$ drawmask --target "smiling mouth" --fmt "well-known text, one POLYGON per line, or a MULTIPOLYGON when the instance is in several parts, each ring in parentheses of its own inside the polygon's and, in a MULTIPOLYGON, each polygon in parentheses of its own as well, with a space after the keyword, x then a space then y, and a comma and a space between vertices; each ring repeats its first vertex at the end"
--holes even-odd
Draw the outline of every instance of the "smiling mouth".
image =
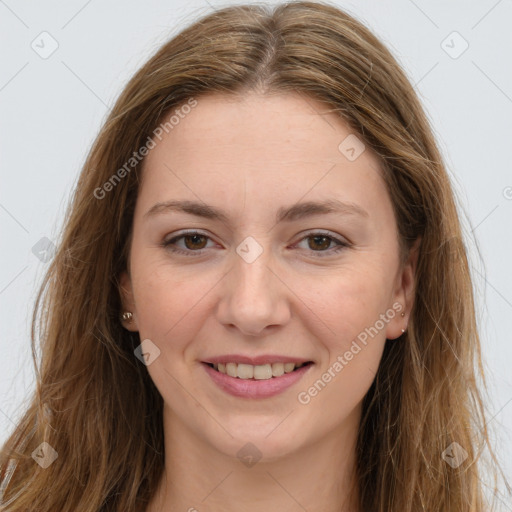
POLYGON ((291 373, 302 367, 311 365, 313 361, 308 361, 304 363, 277 363, 257 365, 230 363, 222 364, 224 363, 204 363, 206 364, 218 372, 234 378, 238 378, 244 380, 267 380, 280 377, 285 374, 291 373))

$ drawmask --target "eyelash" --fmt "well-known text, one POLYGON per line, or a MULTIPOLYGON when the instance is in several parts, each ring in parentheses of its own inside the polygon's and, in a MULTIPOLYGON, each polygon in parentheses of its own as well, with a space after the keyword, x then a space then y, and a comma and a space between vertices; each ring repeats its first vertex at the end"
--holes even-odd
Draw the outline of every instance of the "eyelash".
MULTIPOLYGON (((161 246, 168 250, 175 253, 182 254, 186 256, 200 255, 207 249, 193 250, 183 250, 171 246, 177 241, 188 236, 199 235, 209 239, 210 237, 198 231, 187 231, 170 239, 162 241, 161 246)), ((332 240, 333 241, 339 244, 333 249, 318 251, 311 251, 314 253, 318 253, 316 257, 325 257, 324 254, 330 255, 335 254, 351 246, 350 244, 333 236, 328 232, 318 231, 320 232, 311 232, 299 240, 299 242, 313 237, 322 236, 332 240)))

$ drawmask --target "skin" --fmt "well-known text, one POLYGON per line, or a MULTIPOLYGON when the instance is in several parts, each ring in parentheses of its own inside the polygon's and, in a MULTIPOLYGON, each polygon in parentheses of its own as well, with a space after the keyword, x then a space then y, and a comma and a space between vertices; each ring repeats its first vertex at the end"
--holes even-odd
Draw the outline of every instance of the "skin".
POLYGON ((354 471, 356 434, 361 415, 361 403, 374 378, 386 343, 393 343, 406 327, 413 301, 414 276, 417 254, 413 250, 404 265, 400 265, 396 221, 377 158, 368 147, 352 162, 337 147, 352 131, 322 103, 294 94, 247 93, 242 96, 209 95, 198 98, 198 105, 152 149, 146 159, 134 216, 129 268, 120 278, 124 311, 131 311, 134 319, 124 327, 140 333, 141 340, 150 339, 161 353, 147 368, 164 401, 164 424, 166 459, 164 477, 146 512, 169 510, 225 512, 270 510, 324 512, 359 509, 356 501, 349 499, 348 488, 354 471), (315 363, 298 383, 275 397, 260 399, 236 398, 215 386, 201 362, 211 356, 234 354, 282 354, 310 360, 315 363), (298 393, 307 389, 347 351, 358 334, 374 324, 395 302, 403 306, 404 317, 397 312, 307 405, 299 402, 298 393), (276 210, 300 202, 333 198, 360 205, 368 215, 328 213, 275 224, 276 210), (144 218, 144 214, 156 203, 173 199, 200 201, 225 210, 229 223, 171 211, 144 218), (248 235, 254 238, 264 251, 254 262, 248 264, 235 250, 248 235), (160 245, 186 229, 196 229, 208 238, 181 238, 173 244, 190 255, 177 254, 160 245), (262 458, 250 468, 241 462, 236 453, 249 442, 256 446, 262 458), (329 230, 331 239, 317 241, 310 233, 329 230), (351 244, 335 254, 336 238, 351 244))

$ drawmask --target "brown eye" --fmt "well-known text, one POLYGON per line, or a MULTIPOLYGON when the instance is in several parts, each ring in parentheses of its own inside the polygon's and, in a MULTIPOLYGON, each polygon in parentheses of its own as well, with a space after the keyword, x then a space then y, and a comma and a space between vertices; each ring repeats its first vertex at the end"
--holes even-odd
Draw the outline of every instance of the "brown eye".
POLYGON ((302 249, 314 253, 314 255, 320 257, 333 255, 344 249, 351 247, 350 243, 341 238, 340 239, 326 232, 313 232, 301 239, 299 244, 307 242, 306 246, 301 248, 302 249))
POLYGON ((328 249, 332 241, 332 238, 327 236, 322 235, 319 235, 315 236, 311 236, 307 237, 309 241, 313 240, 313 243, 309 242, 308 243, 308 247, 313 250, 323 250, 328 249))
POLYGON ((207 243, 211 241, 210 237, 199 232, 186 232, 162 242, 161 245, 168 250, 177 253, 187 255, 195 255, 202 254, 203 249, 208 249, 207 243))
POLYGON ((205 247, 207 238, 206 236, 199 234, 192 234, 190 235, 184 235, 183 238, 185 242, 185 248, 192 250, 202 249, 205 247))

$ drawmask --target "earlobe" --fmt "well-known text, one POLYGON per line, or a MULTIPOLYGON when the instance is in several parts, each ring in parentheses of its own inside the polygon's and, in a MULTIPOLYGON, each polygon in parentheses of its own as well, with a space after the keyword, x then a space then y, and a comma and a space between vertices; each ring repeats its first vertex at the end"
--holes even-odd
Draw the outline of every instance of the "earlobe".
POLYGON ((415 292, 416 272, 420 247, 422 237, 418 237, 411 248, 407 260, 403 265, 397 279, 397 283, 394 298, 395 304, 399 303, 401 307, 398 314, 389 322, 386 334, 386 339, 395 339, 406 333, 415 297, 415 292))
POLYGON ((408 318, 403 302, 398 302, 398 301, 393 304, 394 308, 387 311, 395 311, 393 318, 389 322, 386 329, 386 339, 393 340, 397 339, 401 336, 407 331, 408 323, 408 318))
POLYGON ((119 313, 119 319, 123 326, 128 330, 134 332, 138 331, 136 316, 135 304, 132 290, 131 279, 127 271, 123 271, 119 277, 119 290, 122 307, 122 309, 119 313))

